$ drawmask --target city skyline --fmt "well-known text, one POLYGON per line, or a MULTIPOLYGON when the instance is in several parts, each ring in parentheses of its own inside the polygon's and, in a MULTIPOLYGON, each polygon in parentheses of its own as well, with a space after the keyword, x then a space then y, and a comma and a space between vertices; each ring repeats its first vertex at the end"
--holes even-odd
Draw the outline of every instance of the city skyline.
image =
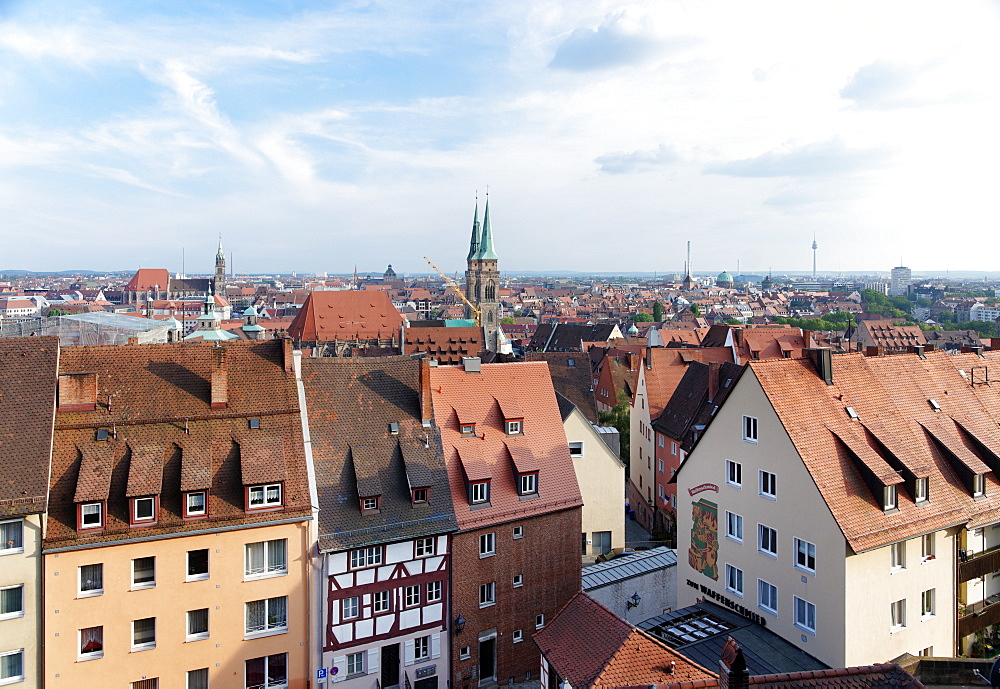
POLYGON ((765 274, 772 267, 809 274, 813 236, 818 240, 817 274, 890 271, 902 253, 915 272, 984 271, 997 241, 988 230, 992 182, 982 164, 1000 153, 1000 140, 993 129, 1000 98, 987 88, 1000 54, 993 40, 1000 13, 992 2, 972 2, 940 12, 938 5, 842 3, 828 9, 794 3, 580 3, 352 4, 173 4, 140 9, 107 3, 10 2, 0 5, 0 209, 6 218, 5 268, 31 270, 126 270, 142 266, 180 270, 183 246, 188 273, 209 273, 218 231, 237 273, 350 273, 355 265, 393 264, 400 273, 426 273, 425 254, 450 274, 461 269, 476 196, 482 208, 488 187, 501 271, 682 272, 685 240, 693 240, 693 269, 765 274), (960 231, 977 239, 977 252, 939 238, 960 231))

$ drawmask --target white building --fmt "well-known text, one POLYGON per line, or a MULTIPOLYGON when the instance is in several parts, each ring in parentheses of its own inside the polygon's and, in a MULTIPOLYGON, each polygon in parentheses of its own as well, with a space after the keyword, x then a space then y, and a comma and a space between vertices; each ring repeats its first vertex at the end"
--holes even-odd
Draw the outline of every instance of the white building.
POLYGON ((912 275, 911 268, 901 266, 894 267, 891 271, 890 283, 888 296, 905 296, 907 293, 907 288, 912 282, 912 275))

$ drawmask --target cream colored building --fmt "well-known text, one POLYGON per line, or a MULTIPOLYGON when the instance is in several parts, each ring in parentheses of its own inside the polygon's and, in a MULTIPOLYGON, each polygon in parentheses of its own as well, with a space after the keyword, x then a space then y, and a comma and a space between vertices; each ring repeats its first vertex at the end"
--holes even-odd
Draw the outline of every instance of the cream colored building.
POLYGON ((30 687, 40 687, 41 588, 40 584, 41 514, 0 517, 0 686, 8 684, 30 687))

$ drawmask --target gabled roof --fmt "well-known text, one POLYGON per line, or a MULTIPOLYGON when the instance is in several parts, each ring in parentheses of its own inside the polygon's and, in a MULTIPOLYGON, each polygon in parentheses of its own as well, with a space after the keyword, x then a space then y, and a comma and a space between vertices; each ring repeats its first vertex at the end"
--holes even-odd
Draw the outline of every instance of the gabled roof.
POLYGON ((584 415, 592 423, 599 423, 593 388, 593 378, 590 355, 577 352, 528 352, 525 356, 525 361, 547 361, 553 384, 557 392, 570 400, 584 415))
POLYGON ((166 269, 151 269, 147 268, 138 270, 124 287, 124 291, 146 291, 151 290, 158 286, 162 290, 167 291, 170 279, 169 271, 166 269))
POLYGON ((655 420, 670 399, 684 375, 689 362, 716 363, 733 362, 733 351, 728 347, 697 348, 696 349, 648 348, 648 360, 651 366, 643 365, 646 382, 647 403, 649 407, 650 417, 655 420))
POLYGON ((459 364, 463 357, 480 356, 486 349, 483 328, 476 326, 466 327, 413 327, 405 329, 405 354, 425 353, 443 364, 459 364))
POLYGON ((308 297, 288 329, 289 334, 295 341, 318 342, 355 341, 399 339, 403 320, 387 293, 379 291, 315 291, 309 293, 308 297))

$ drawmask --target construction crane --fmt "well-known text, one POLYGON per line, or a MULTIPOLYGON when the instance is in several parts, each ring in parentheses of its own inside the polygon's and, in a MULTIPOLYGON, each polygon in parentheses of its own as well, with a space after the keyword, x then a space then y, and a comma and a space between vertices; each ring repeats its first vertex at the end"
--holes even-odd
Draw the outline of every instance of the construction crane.
POLYGON ((474 316, 477 327, 481 325, 481 310, 474 305, 462 292, 447 275, 436 266, 428 257, 424 257, 425 261, 442 277, 446 285, 467 305, 474 316))

